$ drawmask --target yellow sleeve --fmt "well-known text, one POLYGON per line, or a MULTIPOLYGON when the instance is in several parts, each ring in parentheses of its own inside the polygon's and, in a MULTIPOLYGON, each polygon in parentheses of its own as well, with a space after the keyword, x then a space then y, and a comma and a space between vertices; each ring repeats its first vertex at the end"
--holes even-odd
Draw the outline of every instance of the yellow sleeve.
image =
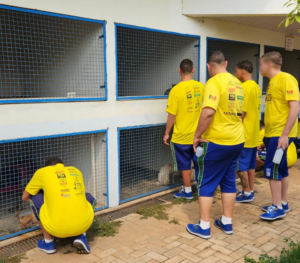
POLYGON ((299 89, 297 81, 291 76, 287 76, 283 82, 282 84, 283 92, 285 93, 285 97, 286 101, 299 101, 299 89))
POLYGON ((167 107, 166 112, 171 114, 175 115, 177 114, 178 106, 178 99, 175 93, 174 89, 172 89, 169 95, 167 107))
POLYGON ((26 189, 25 189, 28 193, 32 195, 36 195, 42 188, 41 177, 41 173, 39 169, 38 171, 36 171, 32 178, 26 187, 26 189))
POLYGON ((201 99, 201 108, 204 100, 204 92, 205 86, 201 83, 200 84, 201 99))
POLYGON ((204 89, 204 97, 203 104, 202 108, 209 107, 214 109, 217 110, 219 104, 220 98, 220 92, 218 87, 219 85, 217 81, 215 80, 211 81, 208 81, 204 89))
POLYGON ((247 85, 242 85, 244 93, 244 106, 243 111, 246 112, 248 111, 249 106, 250 96, 249 91, 247 85))

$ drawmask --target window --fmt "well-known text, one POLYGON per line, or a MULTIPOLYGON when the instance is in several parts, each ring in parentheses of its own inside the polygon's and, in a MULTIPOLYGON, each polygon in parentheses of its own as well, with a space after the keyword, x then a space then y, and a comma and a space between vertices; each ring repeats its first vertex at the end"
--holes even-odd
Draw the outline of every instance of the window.
POLYGON ((0 6, 1 38, 1 47, 2 55, 0 61, 0 103, 14 103, 64 101, 97 100, 106 100, 105 26, 105 22, 25 9, 4 6, 0 6))
POLYGON ((136 99, 159 98, 166 98, 170 89, 175 85, 181 81, 180 76, 177 70, 182 60, 188 58, 192 60, 194 64, 195 72, 193 76, 194 80, 199 80, 199 55, 200 37, 161 31, 124 25, 116 24, 116 38, 117 66, 117 99, 136 99))

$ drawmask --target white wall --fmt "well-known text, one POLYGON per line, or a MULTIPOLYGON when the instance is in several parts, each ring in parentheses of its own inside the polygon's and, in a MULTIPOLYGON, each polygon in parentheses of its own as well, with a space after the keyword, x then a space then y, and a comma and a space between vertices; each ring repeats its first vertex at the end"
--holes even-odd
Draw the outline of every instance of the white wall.
MULTIPOLYGON (((203 22, 198 19, 190 18, 182 15, 182 0, 144 0, 142 5, 140 0, 87 0, 83 1, 65 0, 54 0, 50 1, 42 0, 0 0, 1 4, 12 5, 29 8, 107 21, 107 66, 108 88, 108 101, 94 102, 48 103, 4 105, 0 105, 0 139, 4 140, 17 138, 97 130, 108 128, 109 166, 108 164, 109 176, 110 206, 118 205, 118 164, 117 127, 148 124, 164 123, 166 119, 165 109, 166 105, 166 99, 126 101, 116 101, 115 40, 115 22, 196 35, 201 35, 201 79, 204 83, 206 76, 206 36, 277 46, 283 46, 285 39, 284 34, 248 27, 226 22, 207 19, 203 22)), ((300 37, 295 38, 295 48, 300 49, 300 37)), ((178 64, 173 66, 177 68, 178 64)))

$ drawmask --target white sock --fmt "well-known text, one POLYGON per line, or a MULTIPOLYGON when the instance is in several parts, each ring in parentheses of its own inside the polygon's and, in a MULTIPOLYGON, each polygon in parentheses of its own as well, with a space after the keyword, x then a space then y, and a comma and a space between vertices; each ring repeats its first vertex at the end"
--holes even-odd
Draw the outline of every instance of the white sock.
POLYGON ((251 195, 251 192, 244 192, 244 195, 248 197, 249 196, 251 195))
POLYGON ((289 203, 282 201, 280 202, 284 205, 287 205, 289 203))
POLYGON ((83 235, 86 236, 86 232, 84 232, 83 235))
POLYGON ((224 217, 226 216, 222 215, 221 220, 224 225, 231 224, 232 224, 232 218, 224 217))
POLYGON ((254 191, 252 190, 249 191, 252 193, 254 193, 254 191))
POLYGON ((200 220, 200 227, 204 230, 211 228, 210 227, 210 222, 205 222, 207 221, 200 220))
POLYGON ((184 187, 186 193, 188 193, 192 192, 191 186, 189 187, 184 187))
POLYGON ((282 206, 277 206, 278 209, 283 209, 282 206))
POLYGON ((51 240, 44 238, 46 244, 47 242, 47 244, 53 242, 54 240, 54 238, 51 239, 51 240))

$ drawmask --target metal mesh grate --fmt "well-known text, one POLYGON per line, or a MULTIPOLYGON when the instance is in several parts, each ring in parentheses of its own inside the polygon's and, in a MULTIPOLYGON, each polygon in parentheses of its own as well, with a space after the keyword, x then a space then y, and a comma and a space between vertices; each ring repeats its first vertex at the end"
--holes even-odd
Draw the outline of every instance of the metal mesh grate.
POLYGON ((35 171, 44 166, 45 161, 48 157, 57 156, 63 160, 66 166, 74 166, 80 170, 83 174, 86 188, 86 191, 91 193, 97 200, 97 211, 107 206, 107 199, 106 144, 106 132, 93 133, 65 136, 23 140, 7 142, 4 141, 0 142, 0 169, 1 173, 0 182, 0 196, 1 200, 0 207, 0 239, 6 238, 17 232, 33 227, 34 225, 31 220, 32 212, 28 204, 21 200, 22 193, 35 171))
MULTIPOLYGON (((241 42, 232 41, 228 40, 222 40, 218 39, 208 38, 207 41, 207 54, 208 56, 211 52, 219 50, 223 52, 227 61, 228 61, 228 65, 227 69, 230 73, 234 74, 237 63, 241 61, 248 60, 253 63, 253 72, 252 76, 255 81, 258 82, 258 75, 259 73, 258 68, 260 48, 260 45, 241 42)), ((207 79, 211 78, 210 77, 207 71, 207 79)))
MULTIPOLYGON (((264 51, 266 53, 270 52, 275 51, 279 52, 282 56, 283 61, 282 70, 283 71, 289 73, 295 77, 299 84, 300 76, 300 50, 288 51, 286 51, 282 48, 267 46, 265 46, 264 51)), ((263 92, 266 92, 269 83, 269 79, 265 77, 263 79, 263 92)))
POLYGON ((167 90, 171 88, 175 84, 179 83, 181 80, 177 70, 181 61, 187 58, 191 59, 194 63, 195 72, 193 78, 199 80, 199 37, 171 33, 137 28, 119 25, 116 26, 117 34, 117 81, 118 93, 117 95, 119 99, 157 97, 164 96, 167 90))
POLYGON ((1 30, 0 34, 1 48, 0 71, 1 76, 0 83, 0 103, 33 102, 52 100, 72 100, 105 99, 106 95, 105 80, 104 39, 104 24, 100 21, 91 21, 87 19, 77 18, 64 16, 23 9, 11 8, 0 6, 0 16, 1 30))
POLYGON ((122 128, 119 129, 119 153, 120 185, 120 203, 138 198, 152 193, 157 192, 182 183, 182 176, 180 172, 173 172, 174 170, 170 148, 163 145, 162 140, 165 129, 165 125, 153 125, 155 126, 122 128))

